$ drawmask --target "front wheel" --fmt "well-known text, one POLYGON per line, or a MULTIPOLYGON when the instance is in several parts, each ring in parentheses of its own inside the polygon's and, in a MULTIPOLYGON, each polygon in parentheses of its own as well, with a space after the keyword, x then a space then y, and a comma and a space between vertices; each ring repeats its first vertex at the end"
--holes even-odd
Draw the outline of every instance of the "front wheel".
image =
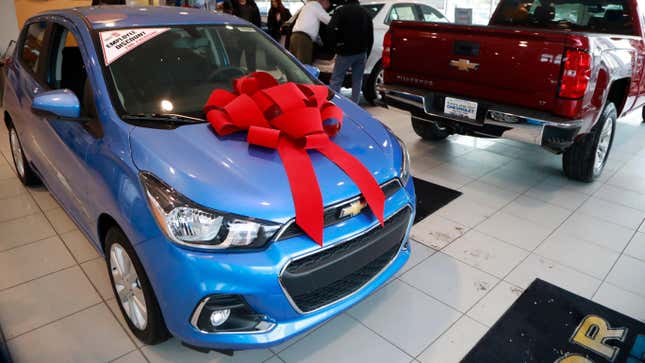
POLYGON ((565 175, 571 179, 588 182, 592 181, 600 176, 606 164, 613 142, 617 117, 617 111, 613 103, 608 103, 605 108, 600 118, 588 134, 582 136, 563 154, 563 167, 565 175))
POLYGON ((15 169, 18 176, 23 185, 28 186, 32 186, 40 184, 40 180, 37 174, 36 174, 27 160, 21 143, 19 139, 17 131, 11 123, 9 126, 9 142, 15 169))
POLYGON ((128 239, 120 228, 114 227, 107 232, 105 249, 109 275, 115 297, 119 303, 119 307, 130 329, 137 338, 146 344, 153 345, 167 340, 169 336, 157 299, 144 269, 128 239))
POLYGON ((425 140, 434 141, 438 141, 442 140, 446 138, 451 134, 447 128, 439 126, 436 122, 428 121, 423 120, 412 116, 412 125, 415 132, 420 137, 425 140))
POLYGON ((371 72, 366 81, 363 85, 363 95, 365 99, 373 105, 380 101, 380 95, 377 90, 377 86, 383 84, 383 69, 381 61, 378 61, 374 66, 371 72))

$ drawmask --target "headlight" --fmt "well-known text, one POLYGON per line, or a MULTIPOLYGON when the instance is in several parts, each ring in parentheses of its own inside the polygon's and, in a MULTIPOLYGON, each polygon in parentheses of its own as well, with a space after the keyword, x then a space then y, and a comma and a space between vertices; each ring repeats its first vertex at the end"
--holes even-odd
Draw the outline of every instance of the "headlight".
POLYGON ((179 244, 194 247, 214 250, 221 249, 258 248, 266 244, 280 228, 280 224, 242 217, 212 210, 198 205, 182 195, 149 173, 141 173, 140 177, 144 186, 149 204, 156 221, 168 238, 179 244))
POLYGON ((402 161, 400 173, 400 177, 402 185, 406 185, 410 176, 410 157, 408 152, 407 147, 403 141, 399 137, 395 136, 401 148, 402 157, 402 161))

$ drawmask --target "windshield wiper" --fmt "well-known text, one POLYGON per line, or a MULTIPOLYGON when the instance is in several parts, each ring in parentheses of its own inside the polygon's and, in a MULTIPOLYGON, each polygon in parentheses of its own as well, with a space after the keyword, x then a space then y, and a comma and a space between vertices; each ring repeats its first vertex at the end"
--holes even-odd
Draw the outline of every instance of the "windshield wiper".
POLYGON ((131 121, 140 122, 162 122, 173 125, 179 125, 192 124, 203 123, 207 121, 202 118, 199 118, 186 115, 165 113, 164 114, 150 113, 139 113, 135 114, 125 114, 121 116, 122 119, 131 121))

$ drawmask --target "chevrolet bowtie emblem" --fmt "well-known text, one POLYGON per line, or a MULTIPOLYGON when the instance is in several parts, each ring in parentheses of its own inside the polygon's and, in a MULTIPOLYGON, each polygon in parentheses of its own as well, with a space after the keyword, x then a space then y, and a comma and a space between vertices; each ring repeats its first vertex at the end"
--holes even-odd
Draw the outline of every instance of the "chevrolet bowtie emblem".
POLYGON ((358 200, 353 202, 348 206, 342 209, 341 209, 339 217, 341 219, 349 216, 353 217, 361 213, 361 212, 366 206, 366 202, 362 200, 358 200))
POLYGON ((450 63, 451 66, 458 68, 458 70, 463 71, 469 72, 471 70, 478 70, 480 64, 476 63, 471 63, 470 60, 466 59, 460 59, 458 60, 451 60, 450 63))

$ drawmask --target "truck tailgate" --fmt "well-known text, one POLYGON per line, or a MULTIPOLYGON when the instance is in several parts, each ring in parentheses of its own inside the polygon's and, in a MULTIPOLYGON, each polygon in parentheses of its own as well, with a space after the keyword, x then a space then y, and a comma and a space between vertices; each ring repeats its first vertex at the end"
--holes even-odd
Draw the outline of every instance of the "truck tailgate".
POLYGON ((421 86, 439 92, 495 102, 526 106, 537 109, 548 110, 553 108, 558 89, 562 62, 567 35, 560 33, 489 27, 413 22, 396 22, 390 27, 392 44, 391 57, 391 67, 385 73, 385 83, 405 84, 417 87, 421 86))

